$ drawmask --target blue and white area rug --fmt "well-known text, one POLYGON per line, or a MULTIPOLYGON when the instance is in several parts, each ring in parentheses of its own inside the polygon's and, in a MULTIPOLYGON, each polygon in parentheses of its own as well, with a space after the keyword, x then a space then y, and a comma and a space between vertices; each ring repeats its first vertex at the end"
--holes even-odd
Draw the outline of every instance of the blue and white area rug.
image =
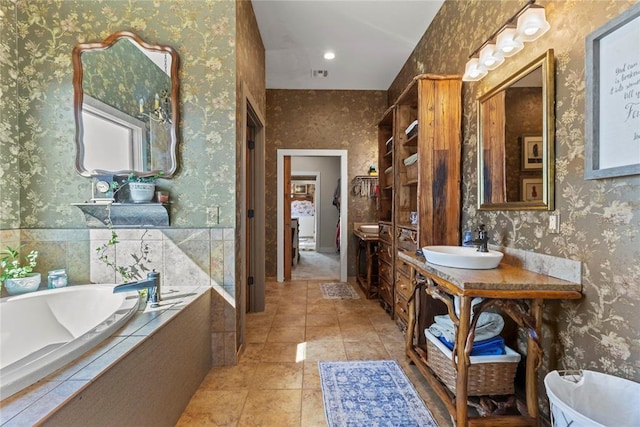
POLYGON ((320 284, 322 294, 324 299, 359 299, 359 296, 355 289, 349 284, 345 283, 336 282, 332 283, 324 283, 320 284))
POLYGON ((319 362, 319 367, 326 419, 329 427, 391 426, 437 427, 437 424, 417 392, 395 360, 377 360, 375 361, 319 362))

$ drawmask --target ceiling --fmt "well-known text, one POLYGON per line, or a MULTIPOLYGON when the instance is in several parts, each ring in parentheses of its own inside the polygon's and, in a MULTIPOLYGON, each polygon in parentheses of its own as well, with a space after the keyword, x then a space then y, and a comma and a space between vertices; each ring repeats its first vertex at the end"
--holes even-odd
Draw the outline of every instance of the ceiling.
POLYGON ((271 89, 314 89, 387 90, 430 24, 445 0, 251 0, 266 52, 266 88, 271 89), (333 60, 324 60, 323 55, 326 50, 332 50, 336 56, 333 60))

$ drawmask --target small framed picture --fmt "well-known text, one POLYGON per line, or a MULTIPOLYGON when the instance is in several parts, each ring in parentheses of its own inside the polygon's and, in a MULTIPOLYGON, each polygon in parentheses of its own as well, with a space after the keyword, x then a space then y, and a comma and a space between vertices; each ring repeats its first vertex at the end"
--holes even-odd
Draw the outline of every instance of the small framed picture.
POLYGON ((522 136, 522 170, 535 170, 542 169, 543 165, 543 143, 542 136, 522 136))
POLYGON ((293 194, 307 194, 307 185, 305 184, 294 184, 293 187, 293 194))
POLYGON ((543 195, 543 178, 523 178, 521 184, 521 200, 527 202, 542 201, 543 195))

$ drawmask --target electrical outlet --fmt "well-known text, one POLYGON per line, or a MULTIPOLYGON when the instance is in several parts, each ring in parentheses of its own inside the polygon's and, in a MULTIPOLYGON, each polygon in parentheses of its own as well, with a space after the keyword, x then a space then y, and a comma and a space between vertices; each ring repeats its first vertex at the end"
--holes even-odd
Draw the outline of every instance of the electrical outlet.
POLYGON ((548 230, 550 234, 558 234, 560 231, 560 213, 558 212, 553 212, 555 213, 550 214, 549 219, 548 230))

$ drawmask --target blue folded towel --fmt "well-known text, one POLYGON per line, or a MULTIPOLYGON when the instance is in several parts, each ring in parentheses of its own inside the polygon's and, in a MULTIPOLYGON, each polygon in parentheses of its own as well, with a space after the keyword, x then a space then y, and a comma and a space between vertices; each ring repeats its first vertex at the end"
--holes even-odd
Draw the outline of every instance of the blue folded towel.
MULTIPOLYGON (((474 341, 472 349, 470 356, 495 355, 501 355, 505 354, 505 347, 504 340, 501 336, 497 336, 486 340, 474 341)), ((446 347, 453 351, 454 344, 445 339, 442 335, 439 339, 446 347)))

